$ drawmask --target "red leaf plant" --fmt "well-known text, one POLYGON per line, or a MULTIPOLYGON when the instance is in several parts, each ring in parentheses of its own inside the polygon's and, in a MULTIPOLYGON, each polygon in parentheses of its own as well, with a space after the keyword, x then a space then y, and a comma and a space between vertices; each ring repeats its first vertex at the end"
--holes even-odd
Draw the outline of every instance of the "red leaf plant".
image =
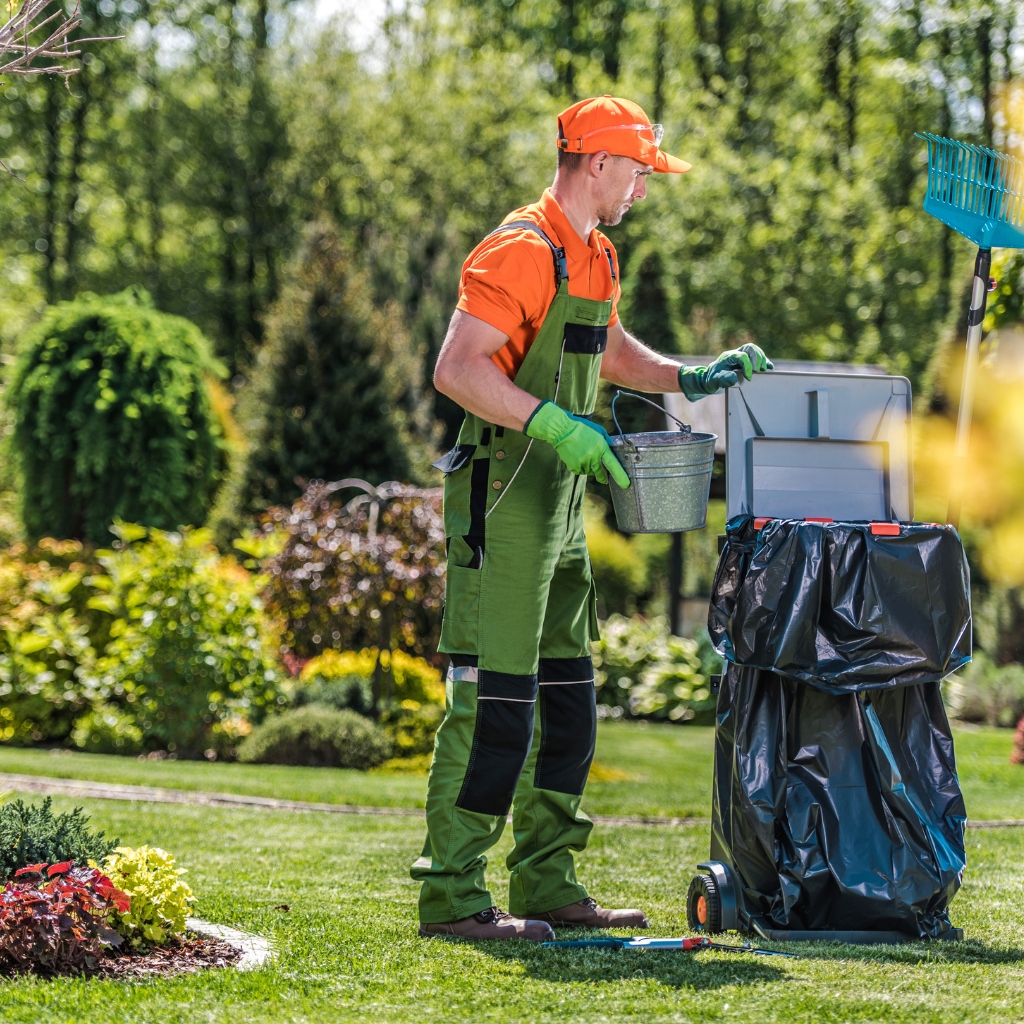
POLYGON ((8 883, 0 895, 0 959, 18 971, 67 972, 75 973, 94 968, 105 946, 118 946, 122 939, 107 923, 114 909, 124 913, 131 906, 128 896, 114 886, 109 878, 95 868, 77 867, 70 861, 50 866, 43 864, 29 865, 15 872, 16 880, 8 883))

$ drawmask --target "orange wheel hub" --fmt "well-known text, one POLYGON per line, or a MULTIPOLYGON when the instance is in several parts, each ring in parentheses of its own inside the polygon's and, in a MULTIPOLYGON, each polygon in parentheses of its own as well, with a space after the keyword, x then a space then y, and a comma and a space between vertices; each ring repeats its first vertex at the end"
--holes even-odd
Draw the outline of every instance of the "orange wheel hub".
POLYGON ((697 918, 701 924, 705 924, 707 919, 707 905, 705 896, 701 895, 698 899, 696 908, 697 918))

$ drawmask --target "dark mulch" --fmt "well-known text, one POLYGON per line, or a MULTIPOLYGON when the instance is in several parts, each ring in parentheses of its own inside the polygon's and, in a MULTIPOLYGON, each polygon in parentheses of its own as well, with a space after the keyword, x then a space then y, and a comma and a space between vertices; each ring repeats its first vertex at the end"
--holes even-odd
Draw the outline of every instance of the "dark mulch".
MULTIPOLYGON (((137 951, 109 949, 93 968, 74 973, 87 977, 106 978, 127 978, 170 977, 208 969, 228 967, 242 957, 241 951, 223 941, 203 938, 186 938, 176 943, 137 951)), ((0 976, 12 976, 18 972, 0 962, 0 976)))

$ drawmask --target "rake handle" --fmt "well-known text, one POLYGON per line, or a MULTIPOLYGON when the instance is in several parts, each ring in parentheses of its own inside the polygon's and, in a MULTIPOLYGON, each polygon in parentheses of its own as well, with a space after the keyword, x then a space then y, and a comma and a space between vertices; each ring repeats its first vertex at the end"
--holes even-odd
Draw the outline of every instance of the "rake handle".
POLYGON ((965 482, 974 399, 976 389, 982 328, 986 308, 991 261, 991 249, 979 248, 976 258, 971 305, 968 321, 968 334, 962 380, 947 518, 948 524, 958 529, 965 482))

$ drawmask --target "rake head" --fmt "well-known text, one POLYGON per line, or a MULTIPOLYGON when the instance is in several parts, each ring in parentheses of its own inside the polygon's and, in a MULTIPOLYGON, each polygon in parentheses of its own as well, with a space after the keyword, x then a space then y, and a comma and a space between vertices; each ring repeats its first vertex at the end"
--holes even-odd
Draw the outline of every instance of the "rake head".
POLYGON ((1024 164, 1016 158, 979 146, 967 144, 924 133, 917 134, 929 144, 929 175, 924 210, 985 250, 995 247, 1024 248, 1024 164))

